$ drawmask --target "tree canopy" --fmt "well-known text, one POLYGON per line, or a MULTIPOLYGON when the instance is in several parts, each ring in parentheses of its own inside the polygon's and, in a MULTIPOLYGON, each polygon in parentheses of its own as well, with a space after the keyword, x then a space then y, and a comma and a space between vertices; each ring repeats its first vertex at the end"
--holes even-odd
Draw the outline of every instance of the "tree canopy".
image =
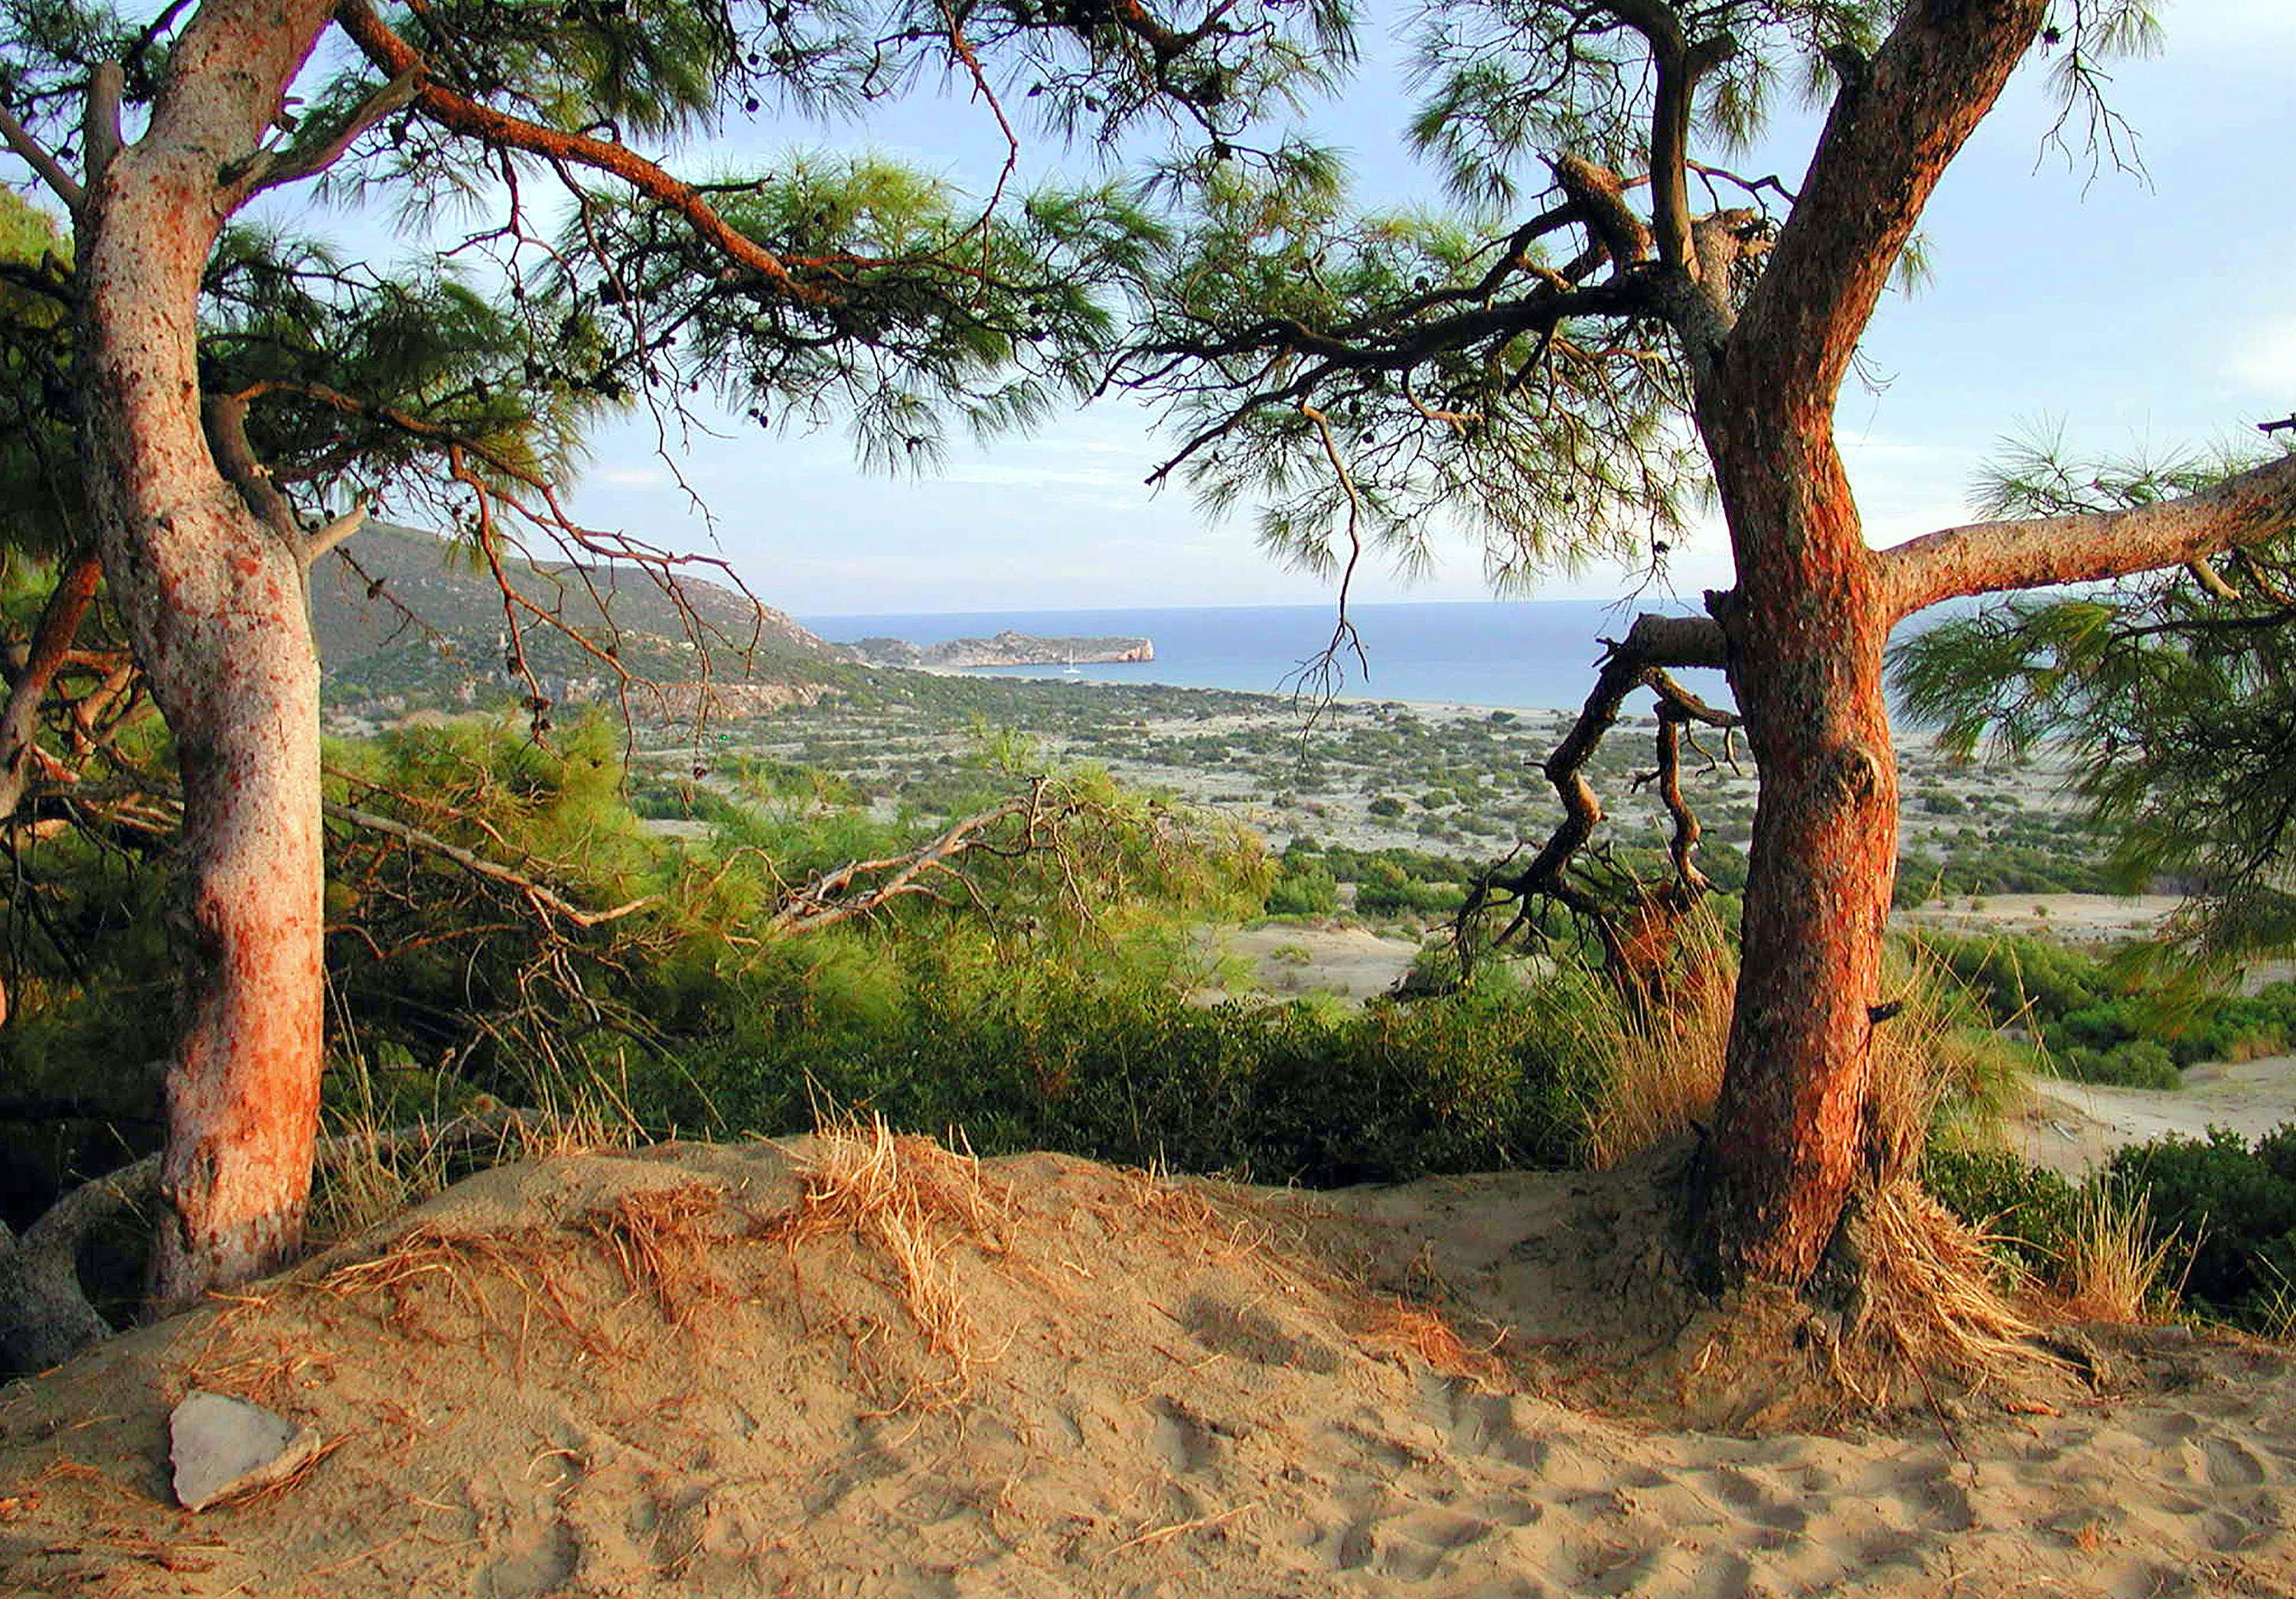
MULTIPOLYGON (((2169 929, 2174 941, 2211 972, 2296 943, 2296 554, 2286 534, 2184 565, 2103 586, 2015 599, 1915 632, 1892 651, 1896 683, 1911 715, 1939 726, 1945 743, 1966 758, 1986 744, 2013 759, 2046 740, 2066 743, 2078 758, 2077 789, 2094 820, 2119 841, 2111 866, 2130 893, 2167 886, 2193 898, 2169 929)), ((2070 457, 2059 436, 2013 440, 1980 487, 1987 509, 2001 515, 2122 510, 2202 491, 2268 456, 2267 451, 2230 447, 2156 461, 2070 457)))

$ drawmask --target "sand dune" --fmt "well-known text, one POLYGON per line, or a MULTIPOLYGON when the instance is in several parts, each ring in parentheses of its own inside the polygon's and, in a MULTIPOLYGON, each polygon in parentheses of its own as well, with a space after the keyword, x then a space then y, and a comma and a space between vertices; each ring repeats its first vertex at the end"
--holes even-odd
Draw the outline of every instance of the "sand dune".
POLYGON ((2074 1342, 2091 1380, 2036 1365, 1988 1387, 1876 1414, 1824 1398, 1793 1340, 1734 1350, 1665 1292, 1650 1177, 1505 1174, 1309 1197, 1164 1182, 1053 1155, 967 1166, 909 1142, 805 1178, 815 1144, 563 1157, 493 1172, 245 1297, 131 1334, 0 1395, 0 1590, 30 1594, 1125 1595, 2278 1595, 2296 1591, 2296 1379, 2284 1353, 2248 1342, 2095 1329, 2074 1342), (258 1400, 321 1429, 329 1451, 292 1484, 193 1518, 168 1505, 163 1417, 194 1383, 258 1400))

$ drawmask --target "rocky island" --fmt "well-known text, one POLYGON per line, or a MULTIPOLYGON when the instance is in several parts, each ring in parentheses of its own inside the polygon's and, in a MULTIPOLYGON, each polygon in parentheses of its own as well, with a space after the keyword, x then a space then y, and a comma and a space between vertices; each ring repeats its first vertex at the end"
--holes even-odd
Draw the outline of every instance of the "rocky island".
POLYGON ((1075 637, 1043 637, 1005 629, 988 638, 960 638, 923 645, 890 637, 868 637, 839 645, 865 665, 914 668, 947 668, 1151 662, 1156 658, 1151 639, 1114 636, 1075 637))

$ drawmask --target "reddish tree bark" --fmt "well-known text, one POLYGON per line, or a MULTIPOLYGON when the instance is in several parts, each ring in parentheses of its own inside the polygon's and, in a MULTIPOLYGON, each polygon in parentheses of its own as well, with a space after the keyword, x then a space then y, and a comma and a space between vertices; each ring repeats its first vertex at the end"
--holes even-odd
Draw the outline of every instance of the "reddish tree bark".
POLYGON ((1867 545, 1833 439, 1833 408, 1858 340, 1930 193, 2038 32, 2044 0, 1976 5, 1933 0, 1912 7, 1873 62, 1850 67, 1795 208, 1754 291, 1720 344, 1693 360, 1697 421, 1717 473, 1740 580, 1717 612, 1729 643, 1730 674, 1760 775, 1742 929, 1742 966, 1700 1224, 1708 1264, 1719 1280, 1807 1281, 1833 1234, 1864 1152, 1862 1132, 1882 942, 1894 882, 1898 789, 1883 686, 1883 656, 1897 594, 1867 545))
POLYGON ((303 554, 295 528, 260 516, 218 469, 203 430, 195 351, 198 284, 218 229, 247 195, 229 174, 257 148, 329 13, 327 0, 245 0, 203 6, 176 46, 168 81, 142 139, 115 151, 116 133, 94 125, 76 242, 84 291, 83 447, 91 517, 105 570, 142 666, 175 736, 186 808, 180 857, 184 1010, 167 1087, 168 1139, 160 1176, 163 1212, 152 1265, 152 1301, 161 1308, 275 1267, 299 1243, 309 1185, 321 1061, 322 857, 317 727, 319 672, 305 608, 303 554))

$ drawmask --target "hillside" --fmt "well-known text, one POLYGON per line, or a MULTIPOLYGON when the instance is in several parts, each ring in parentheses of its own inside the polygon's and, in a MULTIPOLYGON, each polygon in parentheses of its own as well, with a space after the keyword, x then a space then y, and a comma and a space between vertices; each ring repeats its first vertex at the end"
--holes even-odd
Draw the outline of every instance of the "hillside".
MULTIPOLYGON (((503 599, 491 573, 463 551, 419 529, 376 521, 336 553, 322 558, 312 573, 314 622, 331 709, 383 713, 439 704, 482 704, 527 691, 505 672, 507 627, 503 599)), ((723 714, 750 714, 796 701, 811 701, 848 676, 847 656, 779 611, 757 604, 727 586, 693 577, 682 583, 685 613, 644 573, 612 568, 519 562, 511 569, 512 582, 532 603, 558 615, 637 676, 665 691, 639 706, 641 713, 688 714, 706 678, 723 714)), ((547 698, 578 704, 614 693, 611 670, 564 635, 529 615, 521 631, 526 655, 547 698)))

